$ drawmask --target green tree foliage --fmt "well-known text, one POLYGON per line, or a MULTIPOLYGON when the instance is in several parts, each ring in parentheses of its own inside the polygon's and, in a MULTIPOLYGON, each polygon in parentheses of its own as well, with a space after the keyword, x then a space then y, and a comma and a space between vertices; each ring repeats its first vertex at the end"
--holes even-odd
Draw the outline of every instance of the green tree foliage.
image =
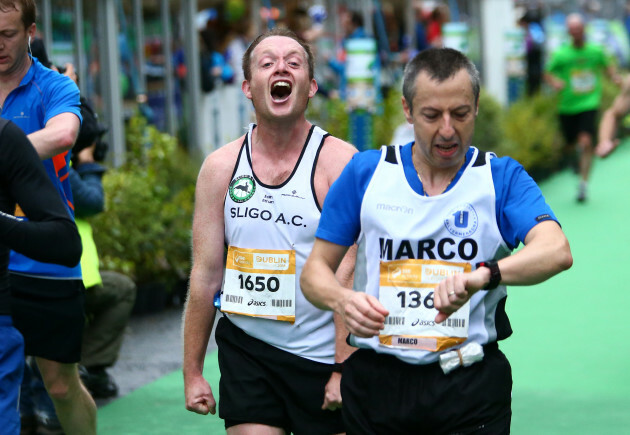
POLYGON ((170 285, 188 275, 190 267, 190 243, 195 181, 199 168, 178 146, 175 138, 159 131, 153 126, 148 125, 144 118, 137 116, 130 119, 126 132, 127 155, 125 164, 119 168, 109 170, 102 179, 106 197, 106 210, 92 219, 95 239, 102 269, 117 270, 130 275, 139 283, 159 281, 170 285))
MULTIPOLYGON (((346 107, 346 103, 339 99, 327 99, 317 96, 311 103, 307 112, 307 119, 321 127, 332 135, 345 140, 349 140, 349 113, 346 107)), ((406 122, 402 109, 401 100, 401 91, 392 89, 383 100, 380 106, 373 117, 373 140, 371 146, 373 148, 380 148, 381 145, 389 144, 394 132, 395 128, 399 125, 406 122)))
POLYGON ((520 162, 535 179, 540 179, 549 175, 559 167, 564 149, 563 139, 558 126, 556 108, 557 104, 555 96, 540 93, 532 97, 523 98, 513 104, 506 110, 502 124, 504 128, 505 137, 494 150, 499 156, 509 156, 520 162))
POLYGON ((496 152, 499 148, 503 140, 505 135, 503 127, 503 108, 498 102, 482 89, 479 98, 479 108, 477 118, 475 122, 475 129, 473 137, 472 144, 478 148, 485 151, 492 151, 496 152))

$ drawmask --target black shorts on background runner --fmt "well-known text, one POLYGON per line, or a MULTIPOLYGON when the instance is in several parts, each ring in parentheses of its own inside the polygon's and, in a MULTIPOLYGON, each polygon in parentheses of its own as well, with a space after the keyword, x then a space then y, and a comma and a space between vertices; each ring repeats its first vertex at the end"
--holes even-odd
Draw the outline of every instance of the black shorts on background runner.
POLYGON ((78 363, 81 358, 81 347, 83 331, 85 325, 84 304, 85 297, 83 284, 81 280, 70 280, 33 278, 17 274, 10 274, 11 292, 11 307, 14 326, 20 331, 24 338, 26 355, 35 356, 62 363, 78 363))
POLYGON ((359 349, 349 357, 344 364, 341 388, 343 402, 342 413, 348 435, 365 434, 452 434, 501 435, 510 433, 512 376, 509 362, 496 345, 484 346, 484 359, 466 368, 460 367, 445 375, 438 363, 423 365, 408 364, 391 355, 379 354, 370 349, 359 349))
POLYGON ((597 128, 596 126, 597 110, 593 110, 572 114, 559 114, 560 127, 567 145, 574 145, 580 132, 586 132, 590 134, 593 139, 593 144, 595 144, 597 140, 597 128))
POLYGON ((219 416, 224 419, 226 428, 245 423, 256 423, 283 428, 287 433, 320 435, 342 433, 344 430, 340 411, 325 411, 321 409, 324 399, 325 386, 330 378, 332 371, 331 365, 315 362, 278 349, 250 336, 223 317, 218 321, 215 336, 219 351, 218 357, 221 374, 219 390, 219 416))

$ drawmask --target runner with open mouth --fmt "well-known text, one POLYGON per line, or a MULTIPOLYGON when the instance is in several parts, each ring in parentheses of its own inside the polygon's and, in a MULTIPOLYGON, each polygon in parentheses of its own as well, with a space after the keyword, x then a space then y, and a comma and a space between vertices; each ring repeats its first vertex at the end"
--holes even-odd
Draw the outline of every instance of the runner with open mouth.
POLYGON ((292 91, 292 87, 291 83, 285 80, 281 80, 276 82, 272 85, 271 94, 272 100, 276 103, 281 103, 287 101, 292 91))
POLYGON ((458 145, 455 141, 455 143, 443 143, 437 144, 435 145, 439 154, 445 157, 447 157, 453 154, 457 149, 458 145))

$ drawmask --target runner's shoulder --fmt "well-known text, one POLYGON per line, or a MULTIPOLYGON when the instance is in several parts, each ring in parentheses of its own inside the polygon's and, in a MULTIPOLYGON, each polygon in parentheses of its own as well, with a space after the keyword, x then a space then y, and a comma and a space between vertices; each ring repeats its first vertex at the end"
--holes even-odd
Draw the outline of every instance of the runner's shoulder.
POLYGON ((346 164, 358 150, 351 144, 343 140, 331 135, 326 137, 323 145, 320 158, 324 158, 337 160, 341 160, 346 164))
POLYGON ((221 185, 228 183, 233 172, 242 146, 245 135, 225 145, 214 151, 205 158, 199 176, 199 181, 206 181, 220 184, 221 185))

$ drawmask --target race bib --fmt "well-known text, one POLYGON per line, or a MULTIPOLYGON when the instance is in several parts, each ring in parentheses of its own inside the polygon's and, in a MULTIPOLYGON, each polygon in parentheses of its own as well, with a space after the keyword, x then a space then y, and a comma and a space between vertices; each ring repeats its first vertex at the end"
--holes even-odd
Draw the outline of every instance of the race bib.
POLYGON ((295 322, 296 263, 294 250, 278 250, 244 249, 229 245, 221 299, 221 311, 229 313, 255 317, 260 317, 280 321, 295 322))
POLYGON ((579 94, 588 93, 592 92, 595 88, 596 82, 596 76, 593 72, 589 71, 573 71, 570 78, 571 88, 573 92, 579 94))
POLYGON ((433 299, 434 289, 440 281, 449 276, 471 271, 471 265, 467 263, 454 263, 437 260, 410 260, 380 261, 380 272, 379 300, 389 312, 385 322, 385 327, 379 335, 379 342, 384 347, 418 349, 433 351, 440 351, 464 342, 468 335, 470 305, 469 301, 442 323, 436 324, 434 320, 438 312, 434 307, 433 299))

